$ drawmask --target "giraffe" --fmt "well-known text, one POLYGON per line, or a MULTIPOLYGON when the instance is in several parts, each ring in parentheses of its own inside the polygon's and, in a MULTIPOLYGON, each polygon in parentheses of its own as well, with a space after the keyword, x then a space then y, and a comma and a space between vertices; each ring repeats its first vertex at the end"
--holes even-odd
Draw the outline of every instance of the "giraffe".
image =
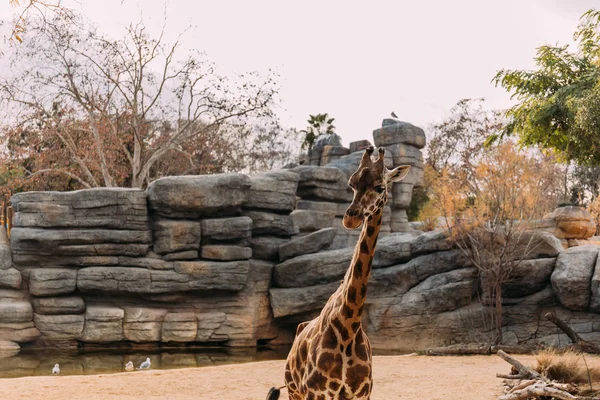
MULTIPOLYGON (((387 200, 387 192, 393 182, 397 182, 405 178, 411 166, 400 166, 390 171, 384 165, 384 149, 379 147, 377 160, 373 163, 371 156, 375 149, 371 146, 363 154, 358 170, 350 178, 348 183, 354 192, 354 197, 343 218, 343 224, 346 229, 356 229, 364 223, 349 267, 339 288, 329 299, 318 317, 310 321, 300 323, 297 328, 296 336, 286 362, 285 375, 285 382, 290 400, 313 400, 346 399, 369 400, 372 388, 372 368, 370 343, 366 334, 362 329, 361 318, 366 298, 367 284, 370 276, 373 257, 381 224, 383 208, 387 200)), ((279 398, 279 391, 280 388, 272 388, 266 400, 275 400, 279 398)))

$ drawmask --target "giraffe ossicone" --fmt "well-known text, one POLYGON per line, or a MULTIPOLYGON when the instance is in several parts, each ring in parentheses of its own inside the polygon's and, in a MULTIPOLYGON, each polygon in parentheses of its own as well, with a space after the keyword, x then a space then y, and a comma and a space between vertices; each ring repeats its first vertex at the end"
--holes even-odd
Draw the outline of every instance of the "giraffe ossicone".
MULTIPOLYGON (((315 400, 346 399, 369 400, 372 389, 372 355, 369 340, 362 328, 361 320, 377 239, 381 226, 383 209, 388 199, 388 191, 393 183, 404 179, 410 170, 410 166, 401 166, 389 171, 384 164, 384 149, 379 147, 377 160, 373 161, 371 157, 375 150, 371 145, 364 153, 357 171, 350 177, 348 183, 354 192, 354 197, 343 218, 343 226, 348 229, 356 229, 363 225, 352 260, 341 285, 329 299, 318 317, 310 321, 300 323, 297 328, 296 336, 286 362, 285 375, 285 382, 290 400, 315 400)), ((271 392, 266 400, 275 400, 280 396, 271 392)))

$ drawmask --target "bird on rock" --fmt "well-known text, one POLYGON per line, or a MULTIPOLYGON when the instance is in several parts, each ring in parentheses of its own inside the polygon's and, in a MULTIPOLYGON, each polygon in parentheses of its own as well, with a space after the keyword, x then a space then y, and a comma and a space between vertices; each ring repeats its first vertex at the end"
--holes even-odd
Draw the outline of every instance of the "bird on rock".
POLYGON ((60 374, 60 369, 59 364, 55 364, 52 370, 52 374, 60 374))
POLYGON ((391 114, 392 117, 397 119, 399 117, 394 113, 396 112, 392 111, 391 114))
POLYGON ((151 367, 151 363, 150 358, 146 358, 146 361, 142 362, 139 367, 138 370, 149 369, 151 367))

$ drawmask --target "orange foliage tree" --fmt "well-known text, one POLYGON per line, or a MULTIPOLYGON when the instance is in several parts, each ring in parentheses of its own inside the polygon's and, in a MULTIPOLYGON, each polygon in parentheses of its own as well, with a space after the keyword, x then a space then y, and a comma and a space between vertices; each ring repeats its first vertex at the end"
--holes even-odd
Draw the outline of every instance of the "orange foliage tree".
POLYGON ((168 174, 202 173, 236 171, 253 172, 289 160, 295 143, 294 132, 282 130, 273 110, 278 89, 274 75, 263 77, 254 72, 235 77, 219 75, 214 64, 200 54, 181 56, 180 42, 166 43, 162 33, 157 39, 150 36, 142 23, 129 26, 125 37, 117 40, 106 38, 71 13, 56 13, 51 20, 35 19, 28 21, 28 40, 11 50, 13 62, 29 67, 8 70, 0 81, 0 97, 9 123, 2 129, 0 138, 6 145, 1 156, 13 171, 21 171, 19 183, 10 174, 14 186, 30 189, 67 189, 106 186, 144 187, 149 181, 168 174))

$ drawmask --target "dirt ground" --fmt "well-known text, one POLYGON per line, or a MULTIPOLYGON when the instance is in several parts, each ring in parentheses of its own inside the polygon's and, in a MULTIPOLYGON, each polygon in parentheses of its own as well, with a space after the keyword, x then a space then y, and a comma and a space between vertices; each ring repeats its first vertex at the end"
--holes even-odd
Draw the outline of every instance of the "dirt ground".
MULTIPOLYGON (((173 400, 193 399, 218 400, 263 400, 271 386, 282 385, 284 361, 267 361, 262 362, 190 369, 139 371, 105 375, 71 376, 53 376, 0 379, 0 399, 13 400, 25 399, 62 400, 94 400, 125 399, 148 400, 154 399, 173 400)), ((496 373, 508 373, 510 369, 508 364, 496 356, 431 357, 430 356, 379 356, 374 358, 374 386, 372 400, 400 399, 405 400, 477 400, 494 399, 501 394, 501 380, 495 377, 496 373)), ((533 356, 517 356, 519 360, 530 366, 533 362, 533 356)), ((600 358, 596 357, 588 361, 591 365, 600 366, 600 358)), ((283 389, 281 399, 289 399, 283 389)))

